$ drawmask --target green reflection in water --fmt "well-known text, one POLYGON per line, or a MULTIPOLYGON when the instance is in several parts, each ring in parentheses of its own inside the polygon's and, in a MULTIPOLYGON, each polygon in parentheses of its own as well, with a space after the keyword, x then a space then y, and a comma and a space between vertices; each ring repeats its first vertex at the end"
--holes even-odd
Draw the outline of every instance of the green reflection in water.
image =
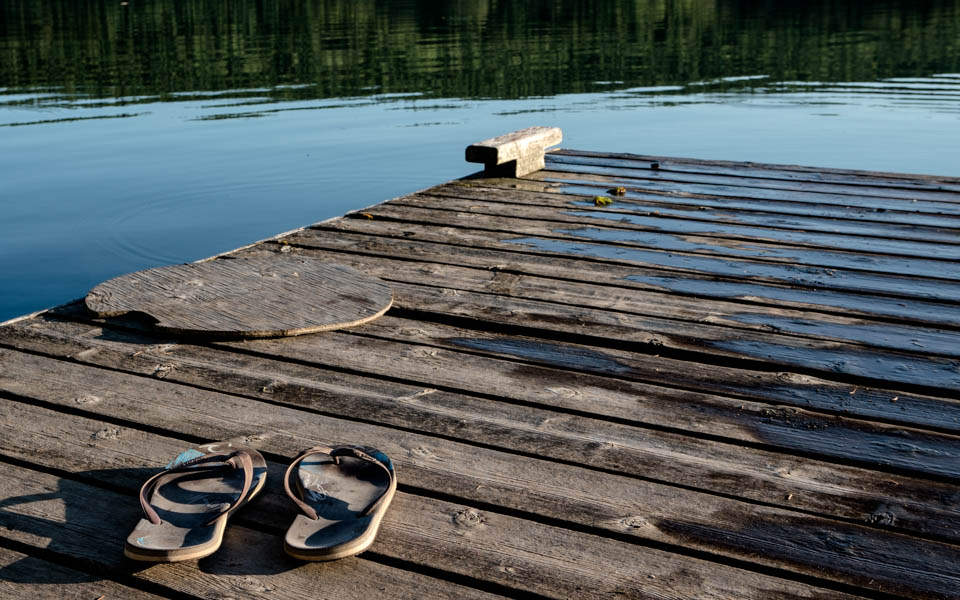
POLYGON ((943 0, 679 1, 647 0, 321 0, 244 2, 231 0, 5 0, 0 11, 0 320, 75 298, 100 281, 133 270, 196 259, 468 173, 461 150, 467 143, 533 124, 561 125, 570 146, 589 149, 956 175, 960 133, 960 2, 943 0))
POLYGON ((546 0, 523 2, 500 0, 336 0, 253 2, 214 0, 161 0, 120 2, 8 0, 0 4, 0 85, 10 88, 51 88, 62 93, 126 98, 188 92, 266 88, 277 99, 341 97, 377 93, 417 93, 456 98, 511 98, 607 90, 611 84, 624 87, 670 85, 742 75, 767 75, 774 81, 872 81, 886 77, 960 71, 960 3, 945 0, 865 2, 824 0, 798 3, 722 0, 546 0))

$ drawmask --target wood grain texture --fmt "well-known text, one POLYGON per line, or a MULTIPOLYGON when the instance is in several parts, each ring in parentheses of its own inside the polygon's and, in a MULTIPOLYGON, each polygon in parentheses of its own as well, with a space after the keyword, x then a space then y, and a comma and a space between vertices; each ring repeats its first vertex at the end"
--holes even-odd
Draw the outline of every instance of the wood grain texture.
MULTIPOLYGON (((85 403, 91 411, 195 433, 217 433, 209 438, 243 435, 274 452, 293 455, 301 431, 333 431, 365 440, 378 439, 378 445, 397 460, 405 481, 463 497, 466 502, 484 502, 568 520, 572 518, 604 529, 716 551, 725 534, 702 543, 698 536, 662 537, 658 532, 623 524, 632 515, 642 515, 645 522, 696 523, 712 532, 718 525, 718 514, 729 509, 725 527, 738 531, 743 525, 737 519, 755 522, 761 518, 792 522, 795 517, 718 497, 693 493, 573 467, 519 457, 507 458, 480 448, 460 452, 457 445, 435 437, 431 440, 407 431, 398 451, 387 430, 342 423, 335 426, 306 412, 297 417, 281 407, 257 408, 255 403, 196 390, 189 392, 192 418, 186 423, 176 422, 168 400, 155 400, 148 414, 138 413, 138 396, 158 398, 179 388, 167 382, 174 378, 204 377, 213 367, 210 359, 191 361, 168 355, 162 382, 122 383, 123 378, 106 373, 85 378, 83 369, 48 362, 45 379, 16 377, 16 373, 29 372, 16 366, 20 359, 9 355, 10 379, 2 379, 5 389, 30 393, 65 407, 74 405, 70 397, 58 400, 58 388, 103 400, 85 403), (244 423, 226 427, 223 417, 205 416, 222 411, 228 403, 230 412, 242 411, 264 427, 253 432, 244 423), (434 478, 426 474, 439 469, 434 478)), ((636 459, 623 458, 655 476, 687 474, 694 485, 727 486, 728 492, 751 495, 760 491, 759 485, 770 486, 767 500, 807 510, 817 507, 834 511, 846 504, 867 523, 885 525, 914 523, 933 532, 948 530, 949 519, 957 520, 951 488, 895 476, 880 476, 840 466, 817 466, 816 462, 766 455, 749 474, 743 456, 723 456, 715 444, 698 467, 681 459, 679 446, 667 451, 668 438, 660 435, 653 452, 636 459), (926 514, 915 520, 909 514, 919 509, 926 514), (939 511, 923 504, 945 502, 939 511)), ((296 383, 310 381, 309 371, 284 373, 277 363, 244 369, 255 379, 242 386, 249 395, 261 390, 262 396, 308 408, 312 406, 327 412, 338 410, 336 387, 319 395, 296 383)), ((482 438, 486 444, 496 441, 556 456, 562 446, 527 446, 539 430, 550 436, 549 430, 542 426, 518 430, 519 436, 488 427, 482 438)), ((457 419, 450 431, 466 439, 479 421, 467 412, 470 403, 451 398, 451 406, 430 416, 410 414, 411 422, 438 421, 444 413, 457 419)), ((844 537, 857 533, 857 548, 873 548, 885 556, 908 541, 884 541, 885 535, 843 525, 844 537)), ((803 556, 785 556, 774 562, 802 572, 823 573, 818 553, 803 556)), ((359 412, 367 414, 397 412, 367 393, 355 400, 359 412)), ((863 564, 831 561, 843 581, 862 572, 863 564)), ((802 519, 793 526, 818 531, 833 531, 829 521, 802 519)), ((116 361, 104 348, 76 352, 85 360, 116 361)), ((603 464, 599 451, 572 447, 574 455, 589 453, 591 464, 603 464)), ((757 560, 748 545, 727 552, 757 560)), ((236 380, 236 373, 225 372, 219 381, 236 380)), ((156 360, 147 350, 142 355, 146 365, 156 360)), ((502 419, 515 420, 516 414, 504 413, 502 419)), ((577 443, 568 436, 566 444, 577 443)))
POLYGON ((106 579, 101 575, 91 574, 45 560, 38 557, 0 547, 0 597, 14 599, 58 600, 69 599, 98 600, 161 600, 165 596, 160 596, 106 579))
MULTIPOLYGON (((412 219, 392 220, 386 218, 400 210, 381 206, 383 219, 342 219, 314 226, 308 231, 330 231, 380 235, 397 239, 435 242, 458 246, 457 253, 479 248, 578 260, 582 269, 592 268, 594 264, 612 264, 635 269, 634 274, 626 277, 673 277, 704 276, 709 280, 722 279, 754 284, 772 284, 794 288, 823 289, 832 292, 861 294, 912 301, 954 304, 960 295, 960 282, 918 277, 914 273, 895 275, 879 269, 830 268, 797 264, 783 259, 773 262, 747 257, 718 256, 708 252, 666 251, 657 247, 632 247, 628 245, 579 239, 569 234, 557 233, 541 228, 537 233, 457 227, 443 216, 434 215, 438 220, 433 223, 423 223, 412 219)), ((937 272, 956 277, 951 271, 942 269, 942 263, 937 263, 937 272)), ((470 217, 464 216, 459 220, 474 223, 470 217)), ((288 240, 293 243, 300 238, 292 236, 288 240)), ((906 264, 900 264, 903 269, 910 271, 906 264)))
MULTIPOLYGON (((780 227, 778 223, 762 224, 735 224, 686 218, 675 218, 663 212, 647 209, 646 214, 622 209, 622 202, 600 207, 592 200, 569 201, 565 206, 532 204, 535 199, 524 197, 521 203, 500 201, 486 197, 495 195, 469 188, 467 194, 449 195, 415 194, 393 201, 393 205, 418 207, 474 214, 534 219, 574 225, 591 225, 641 231, 654 231, 678 235, 691 235, 804 247, 843 250, 863 253, 913 257, 933 257, 939 260, 960 260, 960 235, 950 230, 917 231, 914 239, 902 239, 895 228, 876 231, 871 235, 859 235, 853 232, 803 231, 780 227)), ((445 190, 456 190, 456 185, 445 190)))
MULTIPOLYGON (((667 404, 669 399, 620 397, 623 408, 616 407, 617 395, 599 393, 586 385, 592 382, 602 390, 624 389, 615 382, 586 381, 578 385, 579 374, 541 383, 547 388, 538 396, 530 392, 529 366, 506 363, 502 371, 488 370, 502 379, 515 368, 514 381, 522 385, 512 395, 522 402, 518 406, 408 384, 386 383, 375 379, 317 371, 305 366, 182 345, 152 344, 145 347, 129 342, 90 343, 82 333, 69 334, 63 329, 64 348, 71 339, 72 354, 88 364, 120 366, 132 372, 211 389, 219 389, 288 406, 321 411, 325 415, 375 422, 425 434, 488 445, 501 440, 505 450, 541 454, 554 460, 580 460, 585 454, 591 456, 590 468, 603 468, 718 492, 875 523, 875 505, 858 495, 825 493, 836 484, 836 472, 842 471, 847 484, 898 505, 902 494, 909 509, 898 516, 897 527, 932 535, 960 539, 960 517, 936 502, 925 508, 930 484, 887 473, 879 476, 866 470, 803 460, 793 466, 811 483, 797 499, 783 502, 799 482, 769 476, 763 464, 792 459, 767 452, 744 450, 707 440, 686 439, 666 432, 638 430, 530 406, 537 403, 559 408, 573 408, 580 398, 588 397, 598 416, 608 413, 641 423, 636 411, 660 403, 665 419, 670 412, 676 413, 675 425, 692 433, 723 435, 813 453, 843 456, 843 448, 853 447, 849 454, 864 460, 892 460, 915 472, 942 462, 942 452, 935 451, 937 440, 917 431, 908 438, 901 432, 850 422, 771 407, 762 407, 743 402, 726 404, 726 426, 722 400, 712 406, 693 406, 688 409, 667 404), (727 470, 730 482, 709 476, 717 457, 724 455, 741 466, 727 470), (749 464, 755 478, 765 481, 761 487, 748 490, 738 474, 749 464), (572 396, 569 404, 545 399, 568 393, 572 396)), ((452 339, 449 352, 432 347, 412 348, 394 357, 377 352, 374 344, 362 344, 353 351, 346 342, 330 341, 334 348, 343 348, 340 360, 311 343, 284 350, 297 361, 367 368, 351 357, 362 353, 369 362, 383 364, 370 374, 395 375, 411 360, 423 361, 423 372, 440 371, 450 361, 462 361, 464 370, 490 366, 490 362, 456 354, 456 345, 472 338, 464 336, 452 339)), ((48 349, 58 334, 36 332, 32 337, 23 336, 23 349, 48 349)), ((436 382, 481 390, 484 382, 453 373, 436 382)), ((29 389, 29 381, 43 382, 28 376, 23 383, 4 383, 8 392, 29 389)), ((394 332, 398 338, 409 340, 416 330, 404 327, 394 332)), ((272 349, 260 347, 265 355, 272 349)))
MULTIPOLYGON (((432 358, 456 361, 459 351, 521 362, 515 369, 517 378, 545 367, 544 379, 554 381, 545 388, 526 391, 529 387, 516 382, 516 389, 535 397, 562 396, 566 391, 563 382, 577 385, 571 391, 580 391, 582 386, 596 394, 591 385, 608 390, 622 389, 625 381, 658 386, 656 401, 667 414, 663 424, 672 423, 676 427, 694 423, 701 432, 706 425, 676 406, 664 407, 660 398, 681 396, 692 391, 727 396, 737 410, 740 424, 749 405, 742 400, 751 400, 778 407, 792 406, 829 414, 840 414, 933 430, 939 429, 955 434, 960 433, 960 403, 948 399, 906 393, 899 390, 867 387, 787 372, 773 372, 700 364, 658 356, 647 356, 621 350, 554 341, 548 342, 529 336, 479 331, 413 320, 391 318, 366 326, 359 334, 387 341, 428 346, 434 354, 422 353, 432 358), (592 381, 591 374, 604 376, 602 380, 592 381), (561 383, 556 392, 549 387, 561 383)), ((691 408, 716 427, 721 421, 712 401, 697 395, 691 408)), ((655 415, 657 410, 639 404, 646 393, 641 386, 631 402, 646 418, 655 415)), ((634 413, 606 412, 616 410, 601 403, 590 402, 590 412, 625 418, 634 413)), ((509 386, 510 378, 501 369, 510 370, 504 363, 498 362, 496 371, 509 386)), ((457 370, 443 370, 443 381, 453 377, 457 370)), ((572 394, 571 404, 580 402, 580 394, 572 394)), ((431 360, 427 360, 436 372, 442 370, 431 360)), ((499 394, 510 395, 496 387, 499 394)))
MULTIPOLYGON (((474 267, 490 271, 500 278, 502 285, 495 286, 508 293, 512 288, 511 280, 529 275, 565 281, 575 281, 607 286, 611 294, 628 295, 653 307, 688 309, 703 313, 727 307, 733 312, 749 312, 764 306, 777 312, 791 308, 811 316, 829 314, 887 321, 905 322, 934 327, 942 325, 960 327, 960 305, 916 300, 908 302, 898 298, 821 289, 690 273, 669 272, 626 266, 611 262, 591 262, 587 270, 579 259, 518 252, 507 244, 501 249, 494 248, 453 246, 437 236, 428 240, 404 227, 404 233, 414 234, 404 238, 388 237, 390 225, 382 222, 370 235, 346 230, 332 235, 305 230, 302 236, 286 238, 304 249, 305 253, 315 250, 396 258, 416 263, 428 271, 435 264, 474 267), (717 305, 710 300, 724 300, 717 305)), ((348 222, 339 222, 345 228, 348 222)))
POLYGON ((689 186, 698 189, 714 187, 729 190, 746 190, 746 194, 757 193, 790 193, 814 201, 817 195, 829 195, 835 197, 848 196, 851 204, 856 204, 860 197, 868 201, 887 198, 899 200, 924 202, 939 205, 938 209, 947 214, 958 214, 960 192, 949 190, 914 189, 906 190, 877 186, 845 185, 828 182, 807 182, 784 179, 778 180, 745 176, 731 176, 719 173, 665 172, 647 167, 639 167, 615 159, 587 161, 563 157, 551 161, 550 170, 613 176, 660 184, 689 186))
MULTIPOLYGON (((775 578, 706 561, 529 521, 492 510, 399 492, 390 508, 374 546, 362 556, 399 560, 469 577, 488 587, 492 584, 551 597, 603 597, 618 594, 632 598, 659 597, 671 590, 691 594, 706 593, 708 598, 765 596, 779 592, 791 598, 820 593, 843 598, 807 584, 780 581, 775 578), (685 570, 686 576, 673 575, 685 570)), ((28 430, 35 436, 60 437, 68 443, 78 440, 75 451, 55 457, 49 454, 31 455, 29 435, 14 432, 11 438, 0 442, 0 452, 34 461, 39 466, 54 466, 94 484, 117 486, 119 478, 130 504, 135 504, 136 481, 132 474, 152 473, 168 459, 162 452, 185 442, 154 434, 144 434, 143 438, 126 428, 116 437, 85 445, 85 432, 98 430, 108 424, 83 418, 73 418, 75 430, 71 432, 68 418, 39 407, 15 406, 16 415, 35 420, 28 430), (102 468, 108 459, 111 469, 102 468)), ((268 461, 268 486, 252 507, 236 515, 235 523, 277 533, 284 531, 296 512, 279 482, 286 465, 268 461)), ((468 597, 487 597, 480 593, 464 590, 468 597)))
MULTIPOLYGON (((356 558, 330 563, 303 564, 288 557, 282 552, 282 538, 233 524, 228 527, 223 544, 216 553, 202 560, 144 566, 131 564, 122 558, 123 539, 141 515, 134 489, 122 494, 73 479, 65 478, 6 464, 0 464, 0 495, 4 498, 0 518, 5 537, 55 555, 62 559, 88 565, 107 576, 132 577, 183 594, 200 597, 302 600, 309 597, 330 600, 342 598, 366 599, 378 597, 457 599, 462 597, 491 600, 493 595, 406 570, 356 558)), ((155 469, 133 468, 143 476, 149 476, 155 469)), ((99 476, 107 478, 113 469, 107 469, 99 476)))
MULTIPOLYGON (((763 339, 772 342, 782 340, 784 335, 878 347, 913 353, 960 357, 960 350, 955 345, 956 332, 929 326, 907 325, 804 311, 743 305, 730 302, 680 298, 671 295, 612 289, 608 286, 507 273, 499 269, 462 268, 445 264, 426 265, 405 260, 395 253, 382 257, 359 256, 356 252, 348 256, 311 249, 323 245, 299 236, 291 241, 311 247, 302 254, 330 260, 339 260, 393 281, 415 284, 425 281, 451 289, 488 293, 551 302, 572 307, 585 307, 667 319, 658 325, 649 322, 644 327, 649 331, 683 335, 684 325, 674 321, 696 324, 698 338, 705 342, 737 336, 741 340, 755 339, 743 330, 763 331, 763 339)), ((595 279, 587 271, 581 279, 595 279)))
MULTIPOLYGON (((522 179, 476 176, 436 187, 210 261, 179 267, 155 281, 140 273, 139 293, 161 306, 212 300, 184 326, 127 306, 92 317, 81 302, 0 327, 0 558, 25 593, 41 589, 32 560, 50 561, 67 591, 135 589, 170 597, 291 598, 317 597, 536 598, 867 598, 960 599, 960 354, 955 343, 960 326, 960 179, 558 150, 546 158, 502 157, 515 168, 549 166, 522 179), (235 439, 262 449, 273 474, 257 503, 235 518, 220 553, 198 562, 133 569, 119 558, 122 539, 137 516, 135 492, 146 477, 184 447, 215 439, 235 439), (305 446, 344 442, 373 444, 396 460, 401 486, 376 543, 364 557, 307 566, 261 549, 278 546, 293 509, 277 483, 285 463, 305 446), (304 333, 278 317, 312 310, 369 312, 333 319, 353 324, 388 307, 396 290, 396 312, 347 331, 236 341, 243 312, 260 319, 252 335, 304 333), (387 293, 379 309, 362 290, 370 280, 387 293), (348 274, 345 285, 295 287, 348 274), (206 320, 207 340, 184 335, 206 320), (616 197, 611 205, 595 206, 597 194, 616 197)), ((91 304, 132 294, 92 297, 91 304)))
MULTIPOLYGON (((444 318, 464 319, 485 323, 490 327, 518 327, 545 332, 550 338, 565 334, 588 337, 594 344, 609 345, 609 340, 632 344, 635 352, 693 352, 701 355, 697 360, 710 361, 709 355, 739 360, 746 358, 788 368, 816 372, 816 376, 843 375, 872 380, 868 385, 915 386, 914 392, 925 393, 931 390, 943 390, 943 395, 953 396, 960 387, 960 378, 950 332, 899 327, 866 325, 862 328, 835 328, 846 339, 854 340, 855 344, 829 341, 831 325, 820 324, 821 335, 797 336, 805 326, 809 333, 819 327, 815 321, 788 322, 740 314, 735 320, 742 322, 754 321, 766 331, 749 331, 712 324, 707 317, 694 322, 675 321, 621 311, 594 308, 581 301, 556 303, 558 291, 541 290, 542 295, 532 299, 507 295, 486 289, 479 291, 455 289, 463 283, 452 277, 445 281, 440 276, 451 269, 432 268, 430 286, 393 280, 398 308, 433 313, 444 318), (940 349, 931 354, 914 352, 933 347, 940 349), (942 350, 948 355, 936 356, 942 350), (433 287, 446 284, 452 287, 433 287)), ((402 278, 403 274, 398 271, 384 276, 402 278)), ((367 260, 370 269, 375 269, 377 263, 367 260)))
POLYGON ((575 160, 605 164, 616 162, 631 164, 635 168, 650 168, 651 163, 658 162, 658 170, 669 172, 719 174, 779 180, 788 180, 815 183, 825 183, 864 187, 885 187, 907 191, 919 190, 960 192, 960 178, 938 175, 907 174, 808 166, 771 164, 751 162, 742 162, 620 153, 600 152, 571 149, 558 149, 550 152, 551 159, 561 160, 575 160))
POLYGON ((960 227, 960 214, 953 212, 943 212, 942 203, 919 201, 915 202, 892 198, 858 198, 854 205, 848 196, 824 194, 807 197, 777 190, 749 189, 732 189, 721 186, 695 186, 658 181, 642 181, 614 176, 579 172, 544 170, 529 175, 519 183, 515 179, 507 181, 518 187, 533 189, 534 181, 555 191, 564 190, 587 194, 598 185, 602 191, 616 185, 640 195, 667 198, 678 203, 704 203, 734 207, 754 208, 759 210, 789 214, 831 215, 842 219, 886 222, 891 221, 955 229, 960 227))
POLYGON ((158 329, 170 332, 218 337, 239 337, 250 338, 298 335, 355 326, 377 318, 386 312, 392 303, 392 292, 386 284, 347 267, 306 258, 279 255, 271 259, 227 257, 209 261, 146 270, 118 277, 96 286, 86 297, 86 306, 93 314, 103 317, 115 316, 133 312, 146 315, 153 319, 158 329))
MULTIPOLYGON (((802 203, 709 195, 675 191, 665 192, 623 186, 624 194, 606 208, 652 214, 661 211, 690 217, 691 213, 702 213, 700 219, 750 223, 770 223, 778 226, 804 229, 876 235, 883 230, 895 230, 903 239, 942 240, 951 242, 960 226, 960 217, 914 211, 912 203, 889 202, 889 207, 869 207, 832 204, 802 203)), ((518 188, 541 195, 552 195, 561 201, 565 197, 574 202, 583 202, 584 196, 591 205, 595 195, 607 193, 613 181, 598 177, 551 172, 549 178, 537 172, 524 180, 487 178, 482 180, 461 180, 448 185, 475 188, 479 194, 489 189, 508 193, 518 188)))
POLYGON ((539 240, 546 240, 543 244, 565 249, 574 254, 577 243, 586 242, 606 246, 611 254, 636 248, 639 253, 660 254, 684 253, 694 257, 755 261, 759 265, 767 264, 796 269, 806 267, 898 275, 907 277, 920 276, 936 280, 944 279, 955 285, 960 278, 960 262, 926 257, 888 255, 864 251, 835 250, 827 246, 812 248, 794 244, 766 242, 758 239, 748 241, 682 233, 669 233, 617 227, 615 222, 601 219, 602 224, 591 223, 585 218, 582 223, 549 221, 535 218, 520 218, 503 215, 498 216, 386 204, 364 211, 376 218, 440 227, 497 232, 502 239, 521 243, 530 238, 537 238, 526 243, 536 246, 539 240))
MULTIPOLYGON (((521 197, 524 205, 576 210, 588 209, 611 219, 622 215, 631 221, 661 227, 699 227, 706 232, 749 234, 764 228, 811 234, 827 234, 826 241, 837 235, 858 236, 888 240, 910 240, 960 245, 960 235, 955 228, 897 222, 908 213, 874 212, 884 219, 871 219, 861 213, 861 219, 844 218, 854 209, 820 212, 813 210, 791 213, 786 210, 778 210, 768 202, 761 205, 731 206, 704 198, 680 199, 671 196, 637 192, 624 188, 623 194, 616 196, 613 203, 605 206, 596 206, 595 195, 612 194, 609 190, 599 186, 543 184, 539 186, 524 181, 526 189, 521 197)), ((433 187, 401 200, 405 200, 420 196, 482 201, 478 208, 487 202, 510 206, 518 203, 517 180, 475 179, 457 181, 433 187)))
POLYGON ((531 127, 472 144, 466 148, 465 157, 468 162, 484 163, 486 172, 495 172, 512 177, 521 177, 545 167, 545 149, 562 142, 562 131, 555 127, 531 127))
MULTIPOLYGON (((553 597, 566 597, 579 587, 588 598, 621 591, 633 597, 678 584, 665 574, 681 569, 696 577, 682 585, 692 595, 720 587, 733 597, 766 597, 775 590, 816 594, 816 586, 769 581, 767 577, 685 557, 534 523, 502 514, 494 507, 481 508, 427 499, 400 492, 372 552, 471 575, 481 572, 484 580, 553 597), (579 565, 572 573, 563 571, 572 563, 579 565), (637 571, 656 578, 633 577, 637 571), (610 565, 617 569, 611 578, 610 565)), ((592 517, 612 531, 627 531, 631 536, 679 543, 777 566, 787 565, 820 578, 838 578, 872 587, 907 590, 910 597, 928 598, 930 591, 952 585, 952 575, 939 575, 942 565, 953 560, 950 546, 920 542, 926 550, 923 565, 902 551, 914 548, 918 542, 906 536, 877 535, 865 528, 761 507, 738 506, 735 501, 720 499, 704 502, 688 492, 656 488, 640 483, 624 491, 632 495, 634 516, 611 518, 602 505, 605 492, 593 487, 592 500, 583 499, 583 509, 572 503, 564 509, 585 516, 600 510, 592 517), (780 527, 810 539, 792 549, 764 547, 765 556, 755 560, 753 554, 765 544, 759 527, 780 527), (802 548, 822 536, 845 541, 832 550, 824 547, 812 552, 802 548), (889 560, 897 564, 898 577, 909 579, 909 586, 882 575, 889 560), (843 549, 847 543, 859 548, 856 560, 843 559, 843 549), (692 524, 715 533, 700 540, 692 524), (835 556, 829 566, 821 564, 823 556, 835 556), (688 529, 675 537, 670 529, 688 529)), ((176 445, 176 441, 83 418, 52 415, 48 409, 10 404, 1 410, 30 423, 25 431, 11 430, 0 441, 2 453, 69 471, 85 479, 129 487, 130 505, 134 505, 135 475, 146 476, 140 465, 162 465, 167 458, 163 451, 176 445), (63 449, 37 453, 45 439, 63 449), (96 435, 105 428, 115 431, 115 435, 96 435)), ((257 506, 238 515, 238 522, 283 530, 289 518, 289 503, 274 476, 257 506)), ((266 452, 289 447, 282 436, 263 433, 242 438, 266 452)), ((526 507, 542 509, 550 505, 549 494, 542 498, 530 489, 526 507)), ((476 486, 502 491, 503 482, 487 481, 476 486)), ((542 463, 540 472, 548 477, 552 467, 542 463)), ((284 467, 271 462, 272 472, 278 475, 284 467)), ((577 487, 595 486, 590 476, 577 487)), ((538 475, 515 471, 512 478, 538 475)), ((603 475, 598 480, 615 480, 615 476, 603 475)), ((540 484, 554 490, 548 479, 540 484)), ((444 453, 444 462, 455 458, 444 453)))

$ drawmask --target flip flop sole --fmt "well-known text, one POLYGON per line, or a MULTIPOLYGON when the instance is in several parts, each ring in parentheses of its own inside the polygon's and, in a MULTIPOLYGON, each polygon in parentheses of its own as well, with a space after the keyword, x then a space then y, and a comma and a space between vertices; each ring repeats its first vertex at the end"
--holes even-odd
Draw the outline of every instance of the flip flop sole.
MULTIPOLYGON (((384 510, 373 516, 368 528, 361 536, 343 544, 327 548, 313 548, 292 545, 286 538, 284 542, 284 551, 290 556, 301 560, 318 562, 335 560, 360 554, 369 548, 375 540, 379 530, 381 522, 385 513, 386 505, 384 510)), ((394 490, 388 491, 389 497, 386 501, 387 505, 392 499, 394 490)))
MULTIPOLYGON (((170 476, 169 480, 157 486, 156 507, 168 519, 156 525, 142 518, 124 543, 124 555, 129 559, 145 562, 175 562, 201 558, 216 552, 221 546, 227 523, 232 513, 250 503, 266 486, 266 463, 256 451, 253 465, 255 472, 253 484, 245 496, 230 513, 225 513, 208 525, 202 525, 203 520, 208 518, 202 508, 215 508, 224 501, 222 496, 237 492, 237 482, 226 478, 181 472, 170 476)), ((217 443, 201 446, 197 449, 188 451, 177 458, 200 456, 204 454, 201 450, 213 451, 235 448, 231 443, 217 443)))
POLYGON ((289 556, 308 561, 330 561, 358 554, 368 549, 376 538, 384 516, 395 494, 397 484, 392 463, 386 455, 372 448, 349 447, 327 448, 318 447, 304 452, 288 469, 285 481, 288 494, 304 510, 289 527, 284 540, 284 550, 289 556))

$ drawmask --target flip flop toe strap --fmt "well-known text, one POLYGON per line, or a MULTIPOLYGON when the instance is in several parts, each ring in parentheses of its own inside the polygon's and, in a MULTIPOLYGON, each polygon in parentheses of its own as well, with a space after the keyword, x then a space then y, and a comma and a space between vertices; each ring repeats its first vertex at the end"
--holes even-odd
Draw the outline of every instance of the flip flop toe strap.
MULTIPOLYGON (((331 460, 327 462, 339 465, 341 456, 348 456, 369 462, 381 468, 387 475, 392 485, 395 475, 392 468, 379 459, 361 449, 351 446, 345 446, 332 448, 318 446, 304 451, 291 463, 286 472, 284 482, 286 493, 297 506, 311 519, 318 520, 319 516, 314 508, 302 500, 304 493, 303 486, 298 477, 294 477, 297 467, 308 457, 320 454, 329 456, 331 460), (291 488, 291 481, 293 481, 297 491, 295 494, 291 488)), ((386 492, 390 489, 390 485, 383 492, 359 513, 362 518, 370 514, 385 501, 386 492)))
POLYGON ((252 454, 242 449, 232 451, 213 452, 160 472, 146 481, 141 488, 139 498, 142 510, 149 521, 156 526, 163 523, 156 511, 149 502, 149 498, 157 487, 162 478, 175 473, 211 473, 228 468, 233 469, 241 468, 243 472, 244 478, 241 492, 237 498, 212 516, 204 525, 209 526, 224 514, 234 511, 246 498, 252 486, 254 468, 252 454))

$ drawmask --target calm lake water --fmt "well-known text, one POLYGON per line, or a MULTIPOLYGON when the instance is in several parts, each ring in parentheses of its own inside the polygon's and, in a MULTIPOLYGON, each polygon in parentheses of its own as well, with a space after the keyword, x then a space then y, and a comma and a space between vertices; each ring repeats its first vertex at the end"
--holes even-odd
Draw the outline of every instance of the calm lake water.
POLYGON ((315 1, 143 0, 101 2, 69 0, 6 0, 0 4, 0 321, 82 296, 93 285, 124 272, 194 260, 476 171, 462 156, 468 143, 531 125, 558 125, 569 148, 960 175, 960 1, 814 1, 799 3, 753 0, 548 0, 521 2, 502 0, 319 0, 315 1))

